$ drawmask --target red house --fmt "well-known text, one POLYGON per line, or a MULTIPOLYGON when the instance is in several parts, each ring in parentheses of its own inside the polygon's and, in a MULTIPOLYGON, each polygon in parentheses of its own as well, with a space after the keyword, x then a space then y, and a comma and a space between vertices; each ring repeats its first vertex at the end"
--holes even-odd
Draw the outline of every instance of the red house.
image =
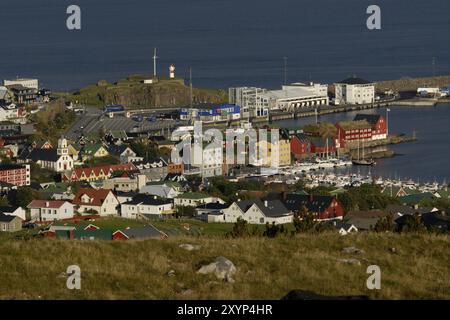
POLYGON ((372 140, 376 140, 385 139, 387 138, 387 124, 385 119, 383 116, 375 114, 357 114, 354 119, 354 121, 361 121, 365 120, 366 121, 371 125, 372 135, 372 140))
POLYGON ((295 214, 298 214, 301 208, 305 207, 308 212, 313 214, 318 221, 323 220, 342 219, 344 212, 343 206, 337 198, 332 196, 321 196, 298 194, 292 193, 282 195, 283 198, 282 201, 285 206, 295 214))
POLYGON ((297 160, 306 157, 315 156, 324 157, 328 155, 334 155, 337 153, 335 139, 331 138, 324 138, 317 136, 310 136, 303 134, 295 134, 291 139, 291 151, 297 160))
POLYGON ((296 134, 291 137, 290 143, 291 147, 291 152, 294 156, 296 159, 300 159, 306 157, 310 155, 310 144, 309 137, 304 134, 296 134))
POLYGON ((340 147, 345 147, 346 142, 357 141, 368 141, 372 140, 372 128, 369 122, 365 120, 361 120, 359 121, 341 121, 336 124, 337 132, 340 147))

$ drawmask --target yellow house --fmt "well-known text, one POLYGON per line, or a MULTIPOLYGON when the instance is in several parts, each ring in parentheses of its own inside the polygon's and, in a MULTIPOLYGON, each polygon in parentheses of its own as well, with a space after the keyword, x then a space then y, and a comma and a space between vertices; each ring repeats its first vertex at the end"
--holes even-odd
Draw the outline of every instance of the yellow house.
MULTIPOLYGON (((261 160, 261 165, 269 167, 278 167, 287 166, 291 165, 291 151, 290 140, 280 136, 278 142, 272 143, 270 135, 269 134, 267 140, 263 139, 257 142, 257 146, 258 150, 267 150, 267 158, 261 160), (275 158, 278 153, 278 162, 276 158, 275 158)), ((264 154, 264 152, 261 153, 264 154)))
POLYGON ((109 155, 109 153, 105 147, 101 144, 88 144, 84 146, 83 151, 83 161, 93 158, 100 158, 105 157, 109 155))

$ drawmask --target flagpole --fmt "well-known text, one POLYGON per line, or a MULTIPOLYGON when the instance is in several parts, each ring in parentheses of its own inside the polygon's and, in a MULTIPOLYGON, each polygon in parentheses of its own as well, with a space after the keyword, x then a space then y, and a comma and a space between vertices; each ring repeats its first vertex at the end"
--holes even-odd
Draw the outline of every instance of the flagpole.
POLYGON ((386 118, 387 134, 387 139, 389 135, 389 120, 388 116, 389 118, 389 113, 390 109, 388 108, 386 108, 386 118))

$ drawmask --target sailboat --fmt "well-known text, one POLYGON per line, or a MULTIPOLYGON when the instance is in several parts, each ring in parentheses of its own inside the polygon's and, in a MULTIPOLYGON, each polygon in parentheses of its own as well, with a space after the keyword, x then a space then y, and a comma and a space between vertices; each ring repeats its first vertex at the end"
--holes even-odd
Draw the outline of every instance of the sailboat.
POLYGON ((368 166, 372 166, 376 164, 376 162, 372 159, 365 159, 364 148, 364 140, 363 143, 363 148, 362 155, 362 159, 360 158, 359 145, 359 140, 358 143, 358 159, 356 160, 352 160, 352 163, 355 165, 368 166))

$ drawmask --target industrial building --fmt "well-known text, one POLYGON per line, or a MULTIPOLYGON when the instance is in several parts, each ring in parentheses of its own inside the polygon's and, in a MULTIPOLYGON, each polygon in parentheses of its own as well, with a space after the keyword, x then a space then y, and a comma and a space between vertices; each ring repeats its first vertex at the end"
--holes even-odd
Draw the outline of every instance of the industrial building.
POLYGON ((26 88, 32 89, 39 90, 39 86, 38 79, 20 78, 18 78, 14 80, 4 80, 4 86, 13 86, 17 85, 22 86, 26 88))
POLYGON ((374 83, 368 81, 360 78, 353 77, 341 81, 334 84, 335 88, 335 104, 369 104, 374 102, 375 98, 375 87, 374 83))
POLYGON ((241 115, 243 118, 254 117, 267 117, 271 111, 286 111, 291 112, 304 108, 329 105, 328 89, 327 85, 312 83, 307 84, 299 83, 294 83, 290 85, 285 85, 279 90, 269 90, 261 88, 251 87, 229 88, 229 104, 241 105, 241 115))
POLYGON ((237 120, 241 118, 241 109, 239 105, 234 105, 224 104, 226 105, 215 106, 208 108, 201 109, 195 108, 184 108, 180 110, 180 119, 185 120, 211 122, 220 121, 237 120))

